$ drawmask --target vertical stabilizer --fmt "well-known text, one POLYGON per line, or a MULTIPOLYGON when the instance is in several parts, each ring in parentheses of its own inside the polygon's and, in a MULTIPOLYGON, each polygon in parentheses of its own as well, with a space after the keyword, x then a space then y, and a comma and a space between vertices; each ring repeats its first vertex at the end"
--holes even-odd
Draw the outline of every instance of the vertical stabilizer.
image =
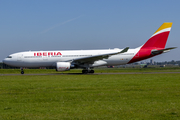
POLYGON ((163 23, 159 28, 149 39, 142 47, 142 49, 145 48, 163 48, 161 49, 165 48, 166 43, 171 29, 172 24, 171 22, 169 23, 163 23))
POLYGON ((165 49, 164 49, 170 32, 172 24, 171 22, 165 22, 167 23, 163 23, 157 30, 148 40, 145 44, 138 48, 137 47, 137 52, 135 52, 135 56, 128 62, 131 63, 142 60, 152 57, 159 54, 163 53, 165 49), (154 54, 155 52, 157 53, 155 54, 154 54), (157 52, 155 51, 159 51, 157 52), (154 53, 152 53, 153 51, 154 53))

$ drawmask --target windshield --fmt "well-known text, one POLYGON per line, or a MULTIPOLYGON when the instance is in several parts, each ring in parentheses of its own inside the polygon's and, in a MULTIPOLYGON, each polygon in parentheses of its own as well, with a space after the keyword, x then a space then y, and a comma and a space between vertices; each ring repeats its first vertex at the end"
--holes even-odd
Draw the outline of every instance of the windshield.
POLYGON ((5 58, 12 58, 12 56, 8 56, 5 58))

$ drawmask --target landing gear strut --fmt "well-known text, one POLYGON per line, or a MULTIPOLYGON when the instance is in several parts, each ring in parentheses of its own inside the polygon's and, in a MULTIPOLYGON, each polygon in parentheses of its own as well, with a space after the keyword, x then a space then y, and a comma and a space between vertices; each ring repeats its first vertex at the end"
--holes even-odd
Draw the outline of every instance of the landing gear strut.
POLYGON ((21 68, 21 74, 24 74, 23 68, 21 68))
POLYGON ((81 73, 85 74, 90 73, 94 73, 94 70, 85 70, 87 69, 81 71, 83 72, 81 73))

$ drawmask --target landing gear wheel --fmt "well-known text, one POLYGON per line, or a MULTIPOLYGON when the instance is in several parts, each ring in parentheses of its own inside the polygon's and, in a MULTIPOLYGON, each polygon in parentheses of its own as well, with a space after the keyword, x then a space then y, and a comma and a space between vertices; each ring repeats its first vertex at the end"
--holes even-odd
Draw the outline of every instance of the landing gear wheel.
POLYGON ((88 72, 88 70, 82 70, 83 75, 84 74, 87 74, 88 72))
POLYGON ((24 71, 21 71, 21 74, 24 74, 24 71))
POLYGON ((89 73, 94 73, 94 70, 90 70, 89 73))
POLYGON ((90 73, 94 73, 94 70, 82 70, 82 73, 85 74, 90 73))
POLYGON ((21 74, 24 74, 23 68, 21 66, 20 70, 21 68, 21 74))

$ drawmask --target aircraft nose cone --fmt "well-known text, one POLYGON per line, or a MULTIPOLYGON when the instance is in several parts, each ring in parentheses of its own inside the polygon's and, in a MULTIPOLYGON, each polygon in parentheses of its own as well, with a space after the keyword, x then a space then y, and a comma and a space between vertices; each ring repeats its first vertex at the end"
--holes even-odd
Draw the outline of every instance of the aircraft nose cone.
POLYGON ((3 61, 3 63, 8 65, 11 64, 12 60, 11 60, 7 58, 3 59, 2 63, 3 61))

